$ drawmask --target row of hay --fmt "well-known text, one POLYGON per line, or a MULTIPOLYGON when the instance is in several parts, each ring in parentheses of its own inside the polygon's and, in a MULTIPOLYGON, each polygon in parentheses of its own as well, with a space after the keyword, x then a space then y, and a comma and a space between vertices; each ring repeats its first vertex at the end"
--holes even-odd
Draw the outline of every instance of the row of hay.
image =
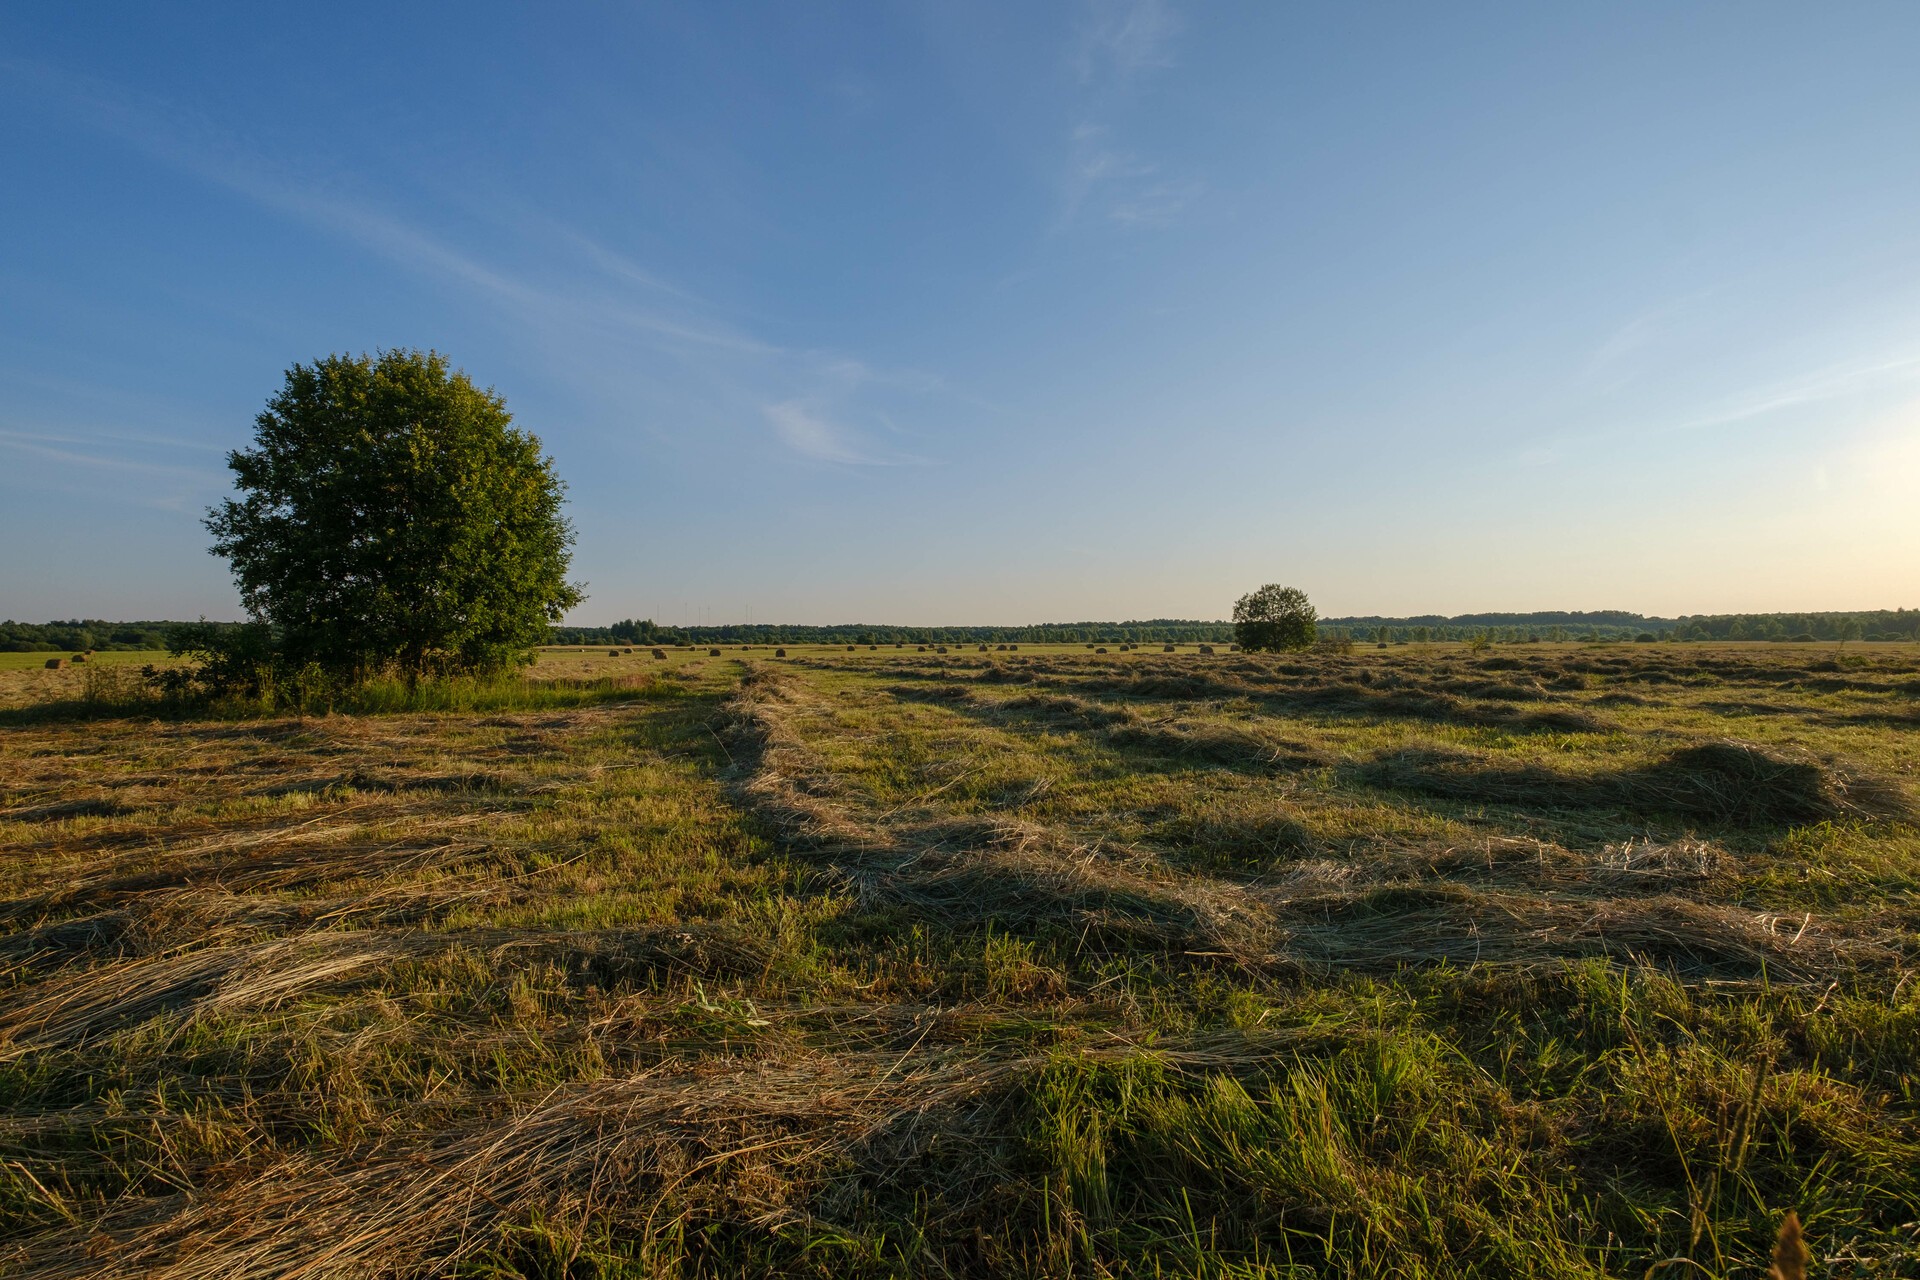
POLYGON ((452 1129, 394 1135, 338 1154, 293 1156, 196 1194, 146 1198, 115 1205, 103 1219, 37 1237, 0 1256, 21 1280, 135 1276, 199 1280, 446 1273, 500 1243, 502 1229, 540 1217, 564 1220, 597 1213, 669 1254, 686 1219, 748 1223, 768 1233, 807 1214, 809 1194, 850 1161, 896 1165, 921 1153, 913 1129, 928 1123, 959 1134, 966 1126, 947 1116, 1032 1066, 1024 1061, 993 1063, 963 1056, 872 1053, 812 1057, 789 1063, 729 1064, 583 1084, 522 1105, 515 1115, 477 1118, 452 1129))
POLYGON ((1681 748, 1646 767, 1575 775, 1536 764, 1513 765, 1470 752, 1432 748, 1409 748, 1383 755, 1356 770, 1356 777, 1372 785, 1452 798, 1537 808, 1611 807, 1648 815, 1665 815, 1734 827, 1786 826, 1832 820, 1912 819, 1912 806, 1897 784, 1807 754, 1725 739, 1681 748))

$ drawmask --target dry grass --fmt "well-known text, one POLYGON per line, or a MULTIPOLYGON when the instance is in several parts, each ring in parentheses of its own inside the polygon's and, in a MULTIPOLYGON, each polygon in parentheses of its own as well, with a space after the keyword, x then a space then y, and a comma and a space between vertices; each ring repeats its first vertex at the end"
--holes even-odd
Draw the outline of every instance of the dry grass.
MULTIPOLYGON (((1397 649, 1294 657, 1046 648, 990 653, 790 646, 778 667, 691 649, 654 657, 676 696, 501 709, 229 720, 128 716, 103 692, 89 717, 31 714, 33 701, 82 703, 79 672, 0 672, 21 715, 0 727, 0 1097, 0 1267, 25 1276, 541 1275, 1636 1276, 1670 1258, 1717 1277, 1792 1273, 1801 1222, 1819 1275, 1920 1275, 1920 926, 1910 718, 1920 666, 1900 651, 1868 659, 1746 648, 1397 649)), ((534 677, 559 691, 605 679, 620 657, 572 651, 545 656, 534 677)))

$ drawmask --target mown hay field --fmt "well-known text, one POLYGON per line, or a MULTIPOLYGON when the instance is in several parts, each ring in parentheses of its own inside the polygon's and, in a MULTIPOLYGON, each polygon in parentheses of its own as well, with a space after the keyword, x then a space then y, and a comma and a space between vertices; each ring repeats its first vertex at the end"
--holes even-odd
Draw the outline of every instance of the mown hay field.
POLYGON ((942 1276, 1759 1277, 1784 1212, 1804 1219, 1820 1276, 1920 1276, 1920 784, 1920 655, 1911 646, 1425 646, 1277 657, 1139 651, 789 648, 545 652, 516 697, 442 702, 475 710, 225 718, 174 713, 70 672, 0 671, 0 1274, 32 1277, 918 1275, 942 1276))

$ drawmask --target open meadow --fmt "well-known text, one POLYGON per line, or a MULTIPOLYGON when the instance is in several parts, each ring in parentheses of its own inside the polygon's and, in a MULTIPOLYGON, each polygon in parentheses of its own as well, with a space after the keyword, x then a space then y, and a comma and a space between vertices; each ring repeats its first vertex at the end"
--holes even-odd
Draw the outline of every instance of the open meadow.
POLYGON ((180 712, 141 702, 129 654, 83 669, 0 663, 0 1273, 20 1277, 512 1276, 1583 1277, 1761 1277, 1783 1213, 1799 1212, 1823 1277, 1920 1277, 1920 655, 1915 645, 1408 645, 1276 656, 1068 646, 544 651, 526 681, 298 717, 180 712))

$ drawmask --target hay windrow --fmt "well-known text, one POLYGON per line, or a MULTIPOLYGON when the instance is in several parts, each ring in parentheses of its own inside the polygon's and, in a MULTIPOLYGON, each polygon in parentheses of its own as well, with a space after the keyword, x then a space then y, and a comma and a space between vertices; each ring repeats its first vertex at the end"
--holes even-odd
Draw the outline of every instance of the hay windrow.
POLYGON ((1739 827, 1787 826, 1844 819, 1905 819, 1912 813, 1900 788, 1890 782, 1803 755, 1783 753, 1747 743, 1723 740, 1682 748, 1647 766, 1575 775, 1539 765, 1501 765, 1469 752, 1428 748, 1405 749, 1378 757, 1355 774, 1372 785, 1458 799, 1550 808, 1615 807, 1634 814, 1668 816, 1739 827))
POLYGON ((895 1054, 851 1055, 688 1075, 665 1073, 592 1084, 537 1101, 513 1114, 427 1135, 404 1134, 331 1158, 295 1156, 207 1194, 120 1206, 91 1232, 44 1236, 16 1259, 12 1274, 42 1280, 86 1276, 148 1276, 181 1279, 404 1273, 431 1261, 436 1271, 490 1248, 503 1205, 561 1213, 621 1187, 630 1230, 664 1232, 683 1216, 743 1216, 767 1231, 804 1213, 803 1193, 831 1152, 853 1153, 886 1130, 958 1105, 1009 1078, 1018 1065, 955 1060, 908 1063, 895 1054), (655 1211, 671 1196, 676 1202, 664 1215, 655 1211))

